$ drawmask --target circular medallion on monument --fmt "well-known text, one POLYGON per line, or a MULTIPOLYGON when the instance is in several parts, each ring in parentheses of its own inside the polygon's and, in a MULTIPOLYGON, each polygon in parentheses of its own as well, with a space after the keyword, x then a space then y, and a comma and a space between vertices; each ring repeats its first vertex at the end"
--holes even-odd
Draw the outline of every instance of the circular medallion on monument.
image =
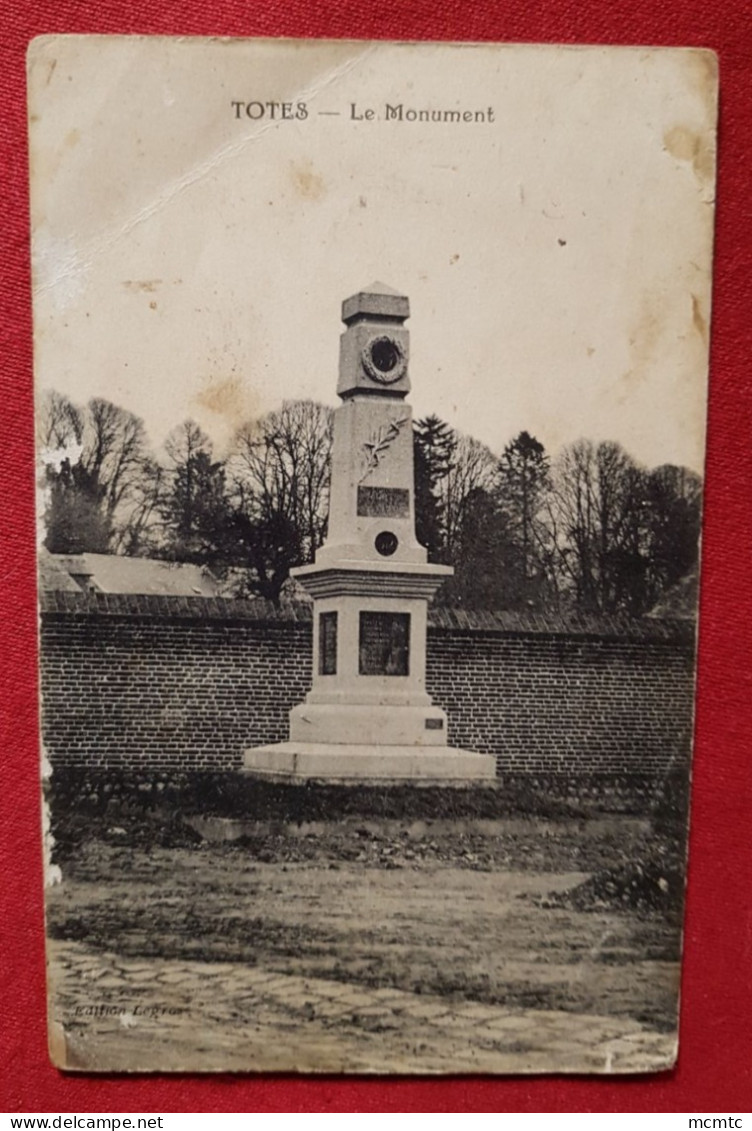
POLYGON ((405 350, 397 340, 387 335, 380 335, 370 339, 362 350, 361 358, 364 370, 369 377, 381 384, 393 384, 405 375, 407 360, 405 350))
POLYGON ((377 552, 383 556, 390 556, 394 554, 399 546, 399 542, 397 536, 391 531, 382 531, 376 536, 374 544, 377 552))

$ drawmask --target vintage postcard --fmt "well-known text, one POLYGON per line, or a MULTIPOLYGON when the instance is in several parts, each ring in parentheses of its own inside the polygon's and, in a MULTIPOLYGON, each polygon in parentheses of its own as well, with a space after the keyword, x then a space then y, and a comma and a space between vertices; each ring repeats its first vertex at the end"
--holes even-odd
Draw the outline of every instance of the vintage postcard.
POLYGON ((716 56, 696 49, 46 36, 28 50, 38 484, 39 587, 50 1053, 64 1070, 411 1073, 625 1073, 668 1070, 676 1058, 692 727, 715 176, 716 56))

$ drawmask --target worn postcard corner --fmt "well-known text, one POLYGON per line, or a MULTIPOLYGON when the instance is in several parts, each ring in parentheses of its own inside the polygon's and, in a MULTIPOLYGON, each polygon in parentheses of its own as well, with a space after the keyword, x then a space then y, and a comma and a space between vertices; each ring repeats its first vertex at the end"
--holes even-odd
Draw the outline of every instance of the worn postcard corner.
POLYGON ((693 708, 715 181, 717 57, 698 49, 43 36, 28 48, 49 1042, 53 1064, 76 1072, 633 1073, 670 1070, 676 1059, 693 708))

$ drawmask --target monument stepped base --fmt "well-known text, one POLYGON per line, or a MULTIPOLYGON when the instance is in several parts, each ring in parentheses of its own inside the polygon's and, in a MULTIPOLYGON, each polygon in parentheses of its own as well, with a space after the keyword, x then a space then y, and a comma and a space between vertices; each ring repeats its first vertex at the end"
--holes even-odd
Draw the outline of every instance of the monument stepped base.
POLYGON ((244 756, 244 771, 250 775, 272 780, 307 781, 313 780, 341 783, 387 783, 412 782, 429 785, 464 785, 469 783, 492 784, 495 779, 495 757, 449 747, 430 747, 286 742, 247 750, 244 756))

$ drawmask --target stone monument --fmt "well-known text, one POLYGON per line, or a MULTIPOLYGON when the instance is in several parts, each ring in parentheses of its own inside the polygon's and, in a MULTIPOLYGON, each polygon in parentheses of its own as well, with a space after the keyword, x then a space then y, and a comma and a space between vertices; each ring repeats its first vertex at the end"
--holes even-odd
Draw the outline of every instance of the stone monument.
POLYGON ((448 747, 446 713, 432 703, 425 686, 428 601, 453 568, 427 562, 427 553, 415 537, 412 413, 405 399, 410 389, 408 370, 409 334, 404 324, 409 315, 409 299, 378 282, 343 302, 338 394, 343 404, 335 411, 328 534, 313 563, 291 571, 313 598, 313 675, 311 692, 290 713, 289 741, 245 751, 245 770, 258 776, 304 780, 462 782, 495 778, 494 757, 448 747))

